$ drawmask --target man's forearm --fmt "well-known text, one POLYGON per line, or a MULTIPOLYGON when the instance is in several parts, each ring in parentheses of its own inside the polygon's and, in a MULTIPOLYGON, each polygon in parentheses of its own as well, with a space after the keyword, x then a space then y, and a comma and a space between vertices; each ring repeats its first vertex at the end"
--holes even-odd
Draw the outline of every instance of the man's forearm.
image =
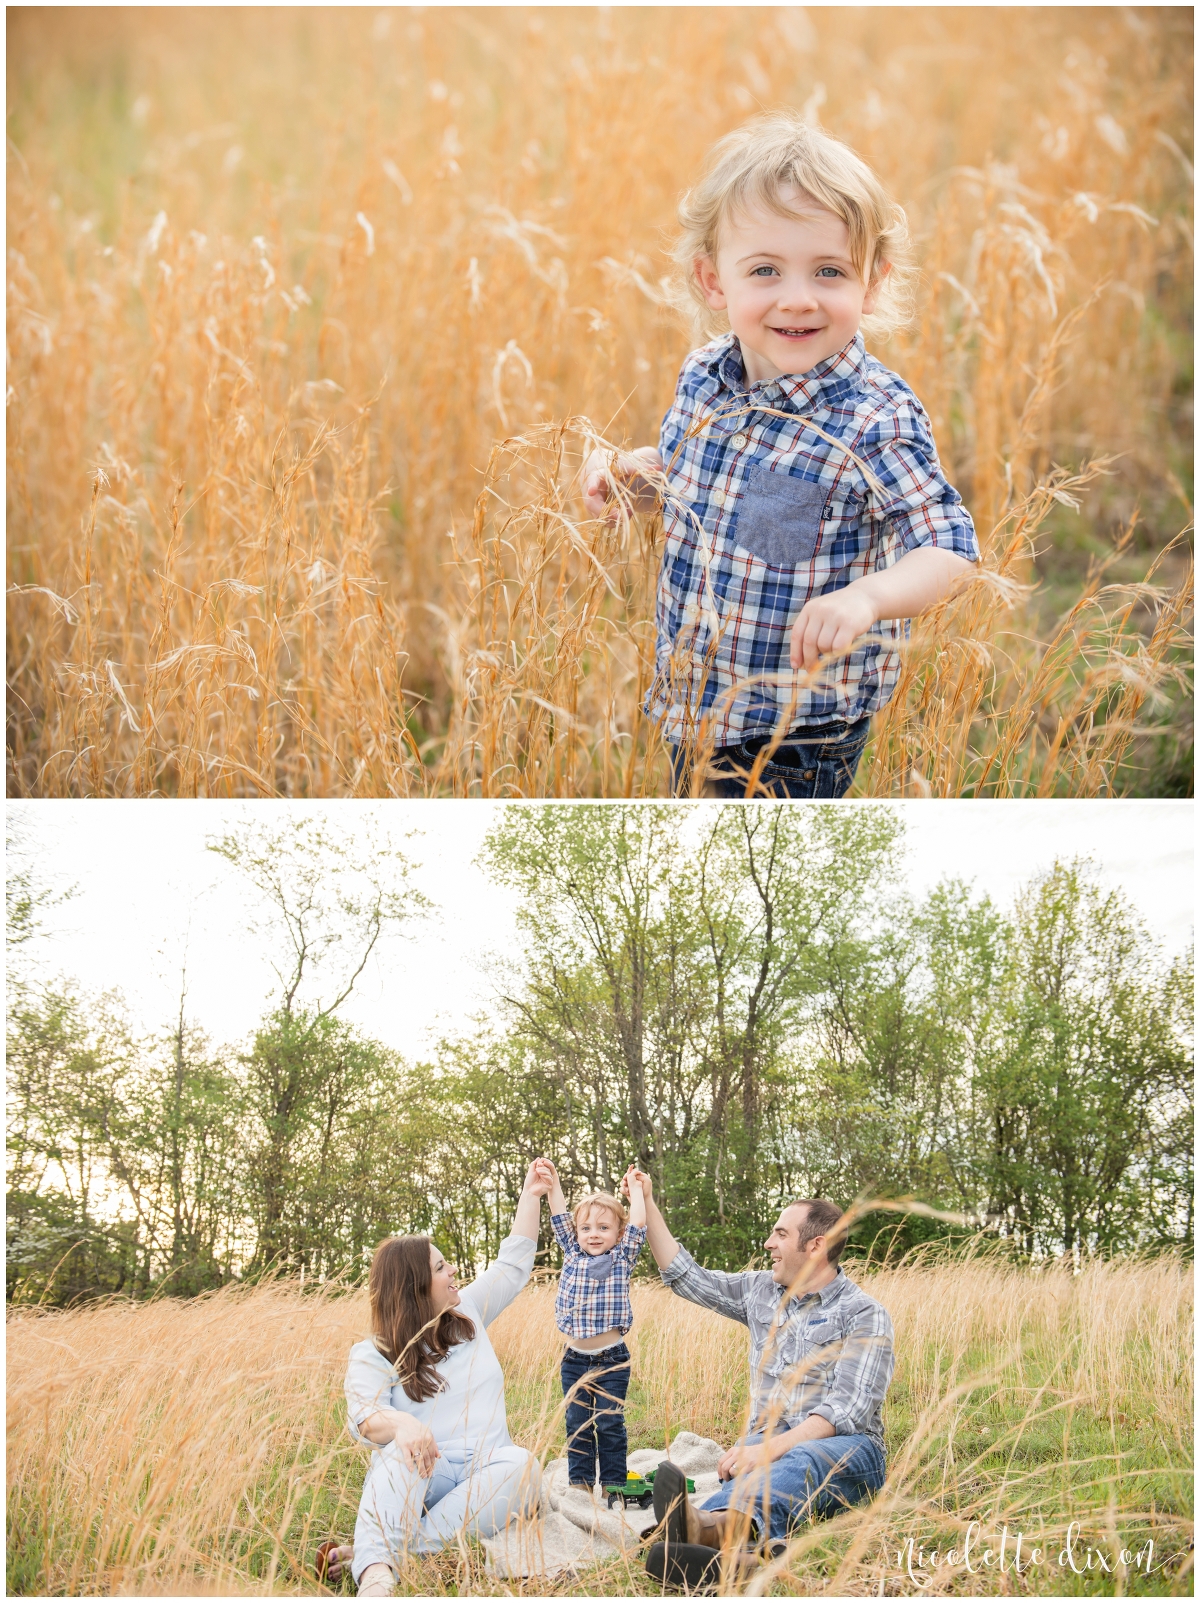
POLYGON ((770 1438, 772 1456, 776 1458, 805 1442, 826 1438, 836 1434, 834 1427, 823 1415, 813 1413, 809 1415, 797 1425, 787 1430, 774 1432, 770 1438))
POLYGON ((647 1239, 656 1263, 660 1270, 668 1267, 680 1250, 680 1245, 670 1232, 653 1196, 646 1198, 646 1219, 647 1239))

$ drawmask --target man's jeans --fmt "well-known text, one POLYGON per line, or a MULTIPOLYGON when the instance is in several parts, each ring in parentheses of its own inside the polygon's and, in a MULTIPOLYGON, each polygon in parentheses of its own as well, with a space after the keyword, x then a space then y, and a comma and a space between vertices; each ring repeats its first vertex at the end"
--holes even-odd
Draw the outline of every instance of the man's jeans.
MULTIPOLYGON (((826 1516, 875 1494, 883 1485, 886 1467, 883 1451, 866 1435, 846 1435, 812 1440, 790 1450, 763 1470, 757 1470, 724 1484, 701 1505, 705 1510, 737 1509, 753 1513, 759 1540, 786 1539, 790 1528, 812 1518, 826 1516)), ((762 1432, 746 1437, 747 1446, 763 1441, 762 1432)))
POLYGON ((600 1485, 623 1485, 626 1479, 627 1434, 623 1409, 630 1378, 630 1353, 624 1341, 594 1353, 582 1353, 567 1347, 562 1360, 561 1375, 564 1396, 585 1377, 591 1377, 567 1403, 566 1418, 568 1470, 571 1484, 595 1485, 598 1461, 600 1485))
MULTIPOLYGON (((764 765, 754 789, 754 799, 839 799, 851 786, 868 737, 871 718, 867 717, 851 724, 835 723, 793 729, 764 765)), ((738 744, 717 748, 710 759, 702 796, 726 799, 745 799, 748 777, 762 748, 770 743, 769 737, 752 737, 738 744)), ((670 747, 674 796, 691 795, 689 766, 680 747, 670 747)))

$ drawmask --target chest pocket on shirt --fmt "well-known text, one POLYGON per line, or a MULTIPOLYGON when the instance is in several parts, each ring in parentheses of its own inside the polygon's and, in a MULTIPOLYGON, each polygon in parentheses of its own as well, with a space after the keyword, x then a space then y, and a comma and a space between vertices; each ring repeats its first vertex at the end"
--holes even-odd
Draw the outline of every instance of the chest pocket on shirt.
POLYGON ((775 567, 794 567, 812 560, 819 544, 822 518, 828 493, 827 487, 781 471, 773 473, 766 463, 758 463, 751 469, 741 496, 733 536, 737 543, 762 562, 775 567))
POLYGON ((775 1348, 764 1360, 763 1373, 778 1383, 786 1382, 791 1389, 826 1373, 830 1364, 843 1354, 842 1334, 835 1321, 829 1320, 811 1324, 802 1318, 791 1322, 781 1333, 775 1348))

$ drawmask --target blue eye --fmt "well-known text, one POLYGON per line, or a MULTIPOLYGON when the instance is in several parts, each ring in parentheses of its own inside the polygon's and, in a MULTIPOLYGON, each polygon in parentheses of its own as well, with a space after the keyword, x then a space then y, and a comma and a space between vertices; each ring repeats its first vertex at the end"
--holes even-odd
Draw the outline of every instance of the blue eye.
POLYGON ((752 270, 751 276, 761 276, 775 273, 776 271, 772 266, 764 264, 752 270))
POLYGON ((842 276, 839 269, 829 266, 819 269, 818 276, 823 276, 830 275, 835 277, 842 276))

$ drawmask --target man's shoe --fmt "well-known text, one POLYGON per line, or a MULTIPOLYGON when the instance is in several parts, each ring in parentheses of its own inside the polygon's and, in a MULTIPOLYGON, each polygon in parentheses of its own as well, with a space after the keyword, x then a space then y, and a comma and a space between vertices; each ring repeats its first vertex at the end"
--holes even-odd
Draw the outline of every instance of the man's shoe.
POLYGON ((653 1544, 647 1551, 645 1565, 649 1574, 664 1586, 689 1593, 710 1595, 716 1592, 721 1576, 721 1557, 710 1548, 694 1544, 659 1541, 653 1544))
POLYGON ((688 1542, 716 1549, 721 1547, 725 1539, 731 1511, 727 1509, 707 1510, 688 1502, 686 1510, 688 1542))
POLYGON ((729 1565, 729 1580, 736 1585, 745 1584, 760 1567, 759 1554, 749 1549, 741 1549, 725 1555, 703 1544, 659 1542, 652 1545, 646 1554, 645 1563, 648 1573, 665 1586, 692 1594, 712 1595, 720 1590, 723 1563, 729 1565))
POLYGON ((688 1521, 689 1507, 686 1478, 680 1470, 667 1459, 657 1467, 653 1484, 652 1505, 656 1523, 654 1535, 658 1541, 676 1548, 689 1542, 688 1521))
POLYGON ((663 1461, 656 1471, 653 1486, 653 1507, 657 1523, 649 1539, 666 1541, 678 1545, 686 1543, 716 1549, 722 1547, 730 1515, 728 1510, 705 1510, 688 1499, 686 1478, 679 1469, 668 1461, 663 1461))

